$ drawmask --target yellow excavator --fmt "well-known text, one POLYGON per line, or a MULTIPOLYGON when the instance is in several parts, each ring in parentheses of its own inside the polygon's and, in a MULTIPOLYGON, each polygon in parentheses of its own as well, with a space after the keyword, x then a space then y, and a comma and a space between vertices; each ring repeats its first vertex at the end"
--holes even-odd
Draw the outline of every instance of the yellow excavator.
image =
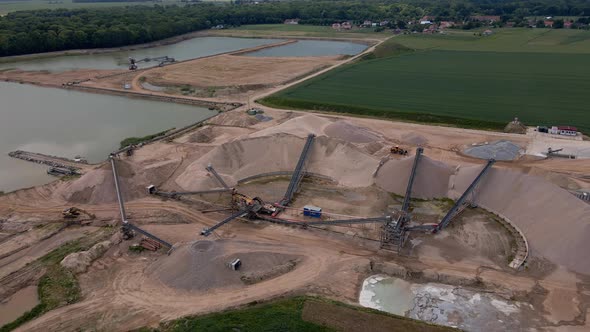
POLYGON ((73 221, 74 222, 78 222, 81 224, 86 224, 90 222, 96 218, 97 217, 93 214, 88 212, 88 211, 75 207, 71 207, 62 211, 62 215, 64 219, 73 221), (88 219, 83 220, 79 220, 82 214, 88 216, 88 219))
POLYGON ((408 153, 408 151, 399 147, 399 145, 396 145, 390 149, 390 151, 392 154, 407 155, 408 153))

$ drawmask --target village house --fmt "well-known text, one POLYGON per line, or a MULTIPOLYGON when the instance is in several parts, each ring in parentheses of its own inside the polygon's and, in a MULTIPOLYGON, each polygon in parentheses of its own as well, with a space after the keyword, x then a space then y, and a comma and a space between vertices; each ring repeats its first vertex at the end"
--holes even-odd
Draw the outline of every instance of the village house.
POLYGON ((554 21, 550 20, 545 20, 544 22, 544 26, 547 27, 552 28, 554 23, 554 21))
POLYGON ((371 23, 373 22, 369 20, 365 20, 362 24, 361 27, 371 27, 373 23, 371 23))
POLYGON ((336 30, 348 30, 352 29, 352 24, 349 22, 343 22, 341 23, 336 23, 332 24, 332 28, 336 30))
POLYGON ((489 36, 493 34, 493 31, 488 29, 489 30, 485 30, 482 34, 485 36, 489 36))
POLYGON ((573 24, 572 22, 567 21, 565 22, 564 23, 564 28, 569 29, 571 29, 573 24))
POLYGON ((286 19, 284 22, 284 24, 295 25, 299 24, 300 19, 298 18, 295 18, 291 19, 286 19))

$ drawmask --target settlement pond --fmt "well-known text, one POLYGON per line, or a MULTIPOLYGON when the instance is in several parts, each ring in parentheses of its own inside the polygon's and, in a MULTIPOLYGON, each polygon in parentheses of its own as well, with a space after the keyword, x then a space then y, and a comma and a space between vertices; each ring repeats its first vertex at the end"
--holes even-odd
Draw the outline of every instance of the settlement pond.
POLYGON ((276 47, 267 48, 257 51, 245 54, 246 56, 269 57, 292 57, 315 56, 348 55, 355 55, 364 51, 367 47, 367 45, 358 43, 338 41, 314 40, 300 40, 294 43, 276 47))
POLYGON ((91 162, 98 162, 106 159, 109 153, 118 148, 121 140, 128 137, 141 137, 175 127, 179 128, 202 120, 217 113, 205 108, 186 105, 151 101, 114 96, 85 93, 74 91, 0 82, 0 118, 0 191, 6 192, 21 188, 47 183, 56 179, 45 174, 47 167, 11 158, 7 155, 10 151, 22 150, 72 158, 78 155, 85 157, 91 162))
POLYGON ((527 303, 506 300, 492 293, 480 292, 462 287, 436 283, 417 284, 402 279, 380 275, 376 275, 368 278, 364 281, 360 294, 359 303, 363 306, 395 314, 436 324, 455 327, 469 331, 504 331, 519 330, 524 317, 535 313, 533 307, 527 303))
MULTIPOLYGON (((151 57, 169 56, 179 61, 217 54, 279 42, 283 40, 272 39, 234 38, 226 37, 199 37, 173 44, 134 50, 85 55, 66 55, 13 62, 0 63, 0 69, 15 68, 28 71, 34 71, 45 70, 55 72, 79 69, 126 69, 129 65, 129 57, 140 59, 151 57)), ((158 64, 153 62, 139 64, 140 69, 158 64)))

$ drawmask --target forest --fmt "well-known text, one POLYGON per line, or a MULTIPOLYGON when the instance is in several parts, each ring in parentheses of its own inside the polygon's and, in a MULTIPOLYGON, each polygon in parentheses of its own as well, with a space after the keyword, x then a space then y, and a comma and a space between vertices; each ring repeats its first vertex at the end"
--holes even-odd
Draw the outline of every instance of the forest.
POLYGON ((270 2, 260 1, 256 3, 235 0, 228 3, 200 3, 181 6, 137 6, 89 9, 66 9, 19 11, 0 17, 0 56, 5 56, 87 48, 105 48, 150 42, 190 32, 207 29, 218 25, 235 26, 246 24, 262 24, 279 23, 288 18, 301 18, 300 24, 328 25, 336 21, 388 20, 392 22, 405 22, 429 15, 442 19, 466 21, 472 15, 499 15, 504 19, 523 19, 528 16, 541 15, 590 16, 590 0, 520 0, 323 0, 309 0, 270 2))

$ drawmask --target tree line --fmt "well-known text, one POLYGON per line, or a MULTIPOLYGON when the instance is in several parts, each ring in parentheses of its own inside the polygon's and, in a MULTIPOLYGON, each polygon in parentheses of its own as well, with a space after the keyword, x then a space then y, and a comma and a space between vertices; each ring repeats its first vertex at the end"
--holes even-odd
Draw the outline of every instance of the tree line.
POLYGON ((301 24, 329 25, 337 21, 387 20, 401 23, 418 19, 424 15, 431 15, 440 19, 465 20, 471 15, 502 15, 503 19, 533 15, 561 15, 590 16, 590 1, 586 0, 401 0, 314 0, 265 2, 261 0, 256 3, 236 1, 224 4, 202 3, 179 6, 138 6, 86 9, 66 9, 23 11, 12 12, 0 18, 0 56, 5 56, 85 48, 105 48, 150 42, 186 33, 210 28, 218 25, 237 26, 245 24, 263 24, 280 23, 289 18, 299 18, 301 24))

